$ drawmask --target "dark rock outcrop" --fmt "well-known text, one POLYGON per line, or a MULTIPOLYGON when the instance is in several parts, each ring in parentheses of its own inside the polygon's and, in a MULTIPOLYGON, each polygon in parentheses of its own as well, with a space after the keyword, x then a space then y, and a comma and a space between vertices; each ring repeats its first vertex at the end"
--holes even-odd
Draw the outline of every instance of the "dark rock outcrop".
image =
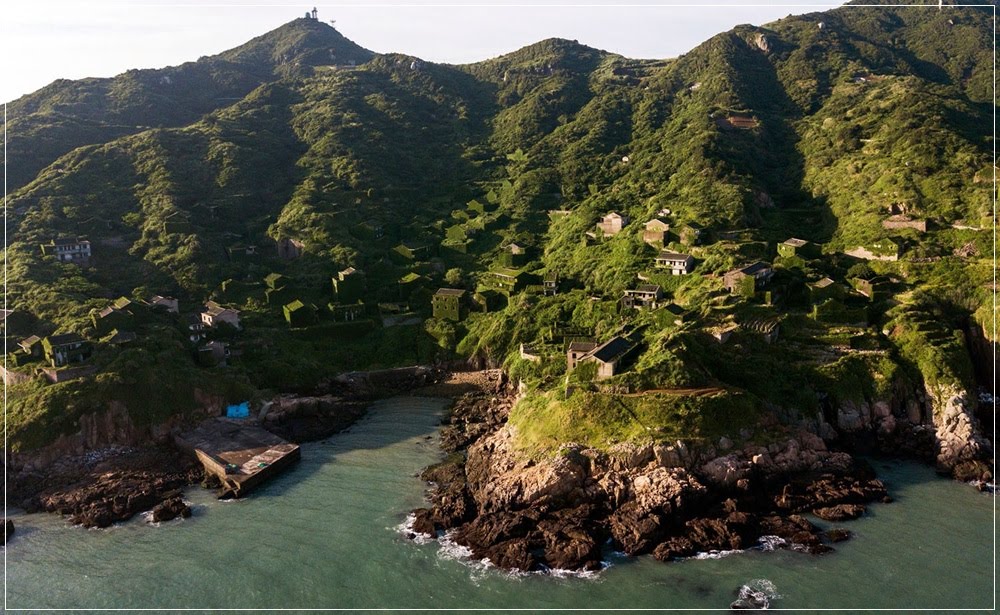
POLYGON ((15 527, 13 521, 5 518, 4 521, 4 545, 8 542, 15 531, 15 527))
POLYGON ((673 445, 623 445, 604 452, 568 444, 555 456, 531 460, 518 451, 505 420, 515 397, 510 389, 467 395, 458 400, 443 430, 442 445, 450 454, 444 461, 425 470, 422 477, 432 483, 429 507, 414 511, 413 532, 435 537, 447 532, 449 539, 470 549, 474 558, 487 559, 499 567, 527 570, 552 569, 594 570, 601 567, 601 546, 607 543, 629 555, 652 554, 663 562, 704 552, 752 548, 765 536, 779 537, 770 544, 816 554, 833 550, 828 544, 849 538, 848 532, 825 533, 799 514, 816 510, 843 519, 863 513, 866 502, 888 500, 885 487, 867 464, 854 461, 846 454, 827 451, 823 440, 806 432, 767 447, 747 447, 718 458, 714 450, 692 450, 680 442, 673 445))
POLYGON ((189 518, 192 514, 191 508, 185 503, 179 494, 173 496, 157 505, 152 510, 151 521, 156 523, 174 519, 178 517, 189 518))

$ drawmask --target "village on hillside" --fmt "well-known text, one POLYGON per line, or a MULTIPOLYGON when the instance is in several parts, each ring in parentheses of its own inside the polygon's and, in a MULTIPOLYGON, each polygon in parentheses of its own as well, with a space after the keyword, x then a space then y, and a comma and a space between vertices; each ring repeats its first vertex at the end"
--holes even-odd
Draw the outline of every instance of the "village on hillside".
MULTIPOLYGON (((347 341, 379 328, 423 325, 445 351, 452 351, 458 338, 441 332, 464 324, 471 315, 500 312, 512 305, 528 310, 557 297, 612 307, 600 332, 576 326, 570 321, 555 323, 544 337, 515 340, 518 358, 529 363, 564 361, 566 375, 584 364, 594 364, 591 380, 602 381, 626 372, 648 347, 651 331, 700 332, 722 346, 738 331, 770 343, 779 338, 783 321, 791 314, 806 317, 834 332, 837 352, 861 352, 882 347, 868 327, 874 307, 905 286, 898 277, 878 274, 863 262, 892 262, 902 257, 906 241, 890 236, 834 254, 824 252, 824 246, 794 236, 775 243, 760 240, 759 231, 718 229, 679 217, 666 207, 636 221, 622 211, 606 211, 578 240, 586 251, 610 242, 631 241, 645 256, 646 266, 618 296, 606 296, 565 271, 545 266, 539 238, 527 236, 500 244, 493 267, 477 272, 446 268, 454 256, 465 256, 476 237, 502 223, 495 189, 450 214, 454 224, 411 229, 389 221, 362 220, 351 233, 384 249, 374 281, 361 268, 345 264, 332 270, 324 283, 314 275, 298 276, 295 263, 312 248, 299 238, 243 240, 226 246, 221 257, 245 274, 222 282, 209 297, 180 299, 164 294, 111 298, 91 310, 88 325, 77 330, 44 330, 30 313, 8 310, 3 313, 7 383, 42 377, 52 384, 92 376, 108 363, 106 358, 170 327, 185 340, 192 363, 207 369, 222 369, 241 360, 244 327, 283 325, 288 335, 347 341), (719 254, 735 255, 736 266, 718 270, 719 254), (248 305, 255 314, 248 325, 240 320, 248 305)), ((45 258, 83 268, 101 267, 101 249, 84 237, 57 237, 38 247, 45 258)), ((926 232, 927 222, 890 209, 882 225, 886 231, 926 232)), ((163 221, 164 234, 190 232, 188 215, 174 213, 163 221)), ((578 214, 576 210, 549 211, 551 225, 578 214)), ((734 129, 753 127, 735 121, 734 129)))

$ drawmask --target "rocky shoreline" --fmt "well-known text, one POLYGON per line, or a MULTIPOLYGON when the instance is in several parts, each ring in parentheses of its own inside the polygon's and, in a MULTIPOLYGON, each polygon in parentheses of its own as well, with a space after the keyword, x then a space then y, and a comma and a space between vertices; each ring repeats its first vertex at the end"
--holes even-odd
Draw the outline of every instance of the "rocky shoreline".
POLYGON ((771 544, 817 554, 833 550, 831 545, 851 536, 847 529, 822 530, 801 515, 806 512, 836 523, 862 516, 868 503, 892 501, 871 467, 842 452, 829 451, 821 438, 804 430, 766 446, 749 446, 720 456, 716 450, 694 451, 683 444, 624 446, 605 452, 567 444, 552 458, 532 460, 516 450, 506 417, 516 398, 513 385, 500 376, 493 388, 465 395, 457 401, 440 436, 447 459, 425 470, 421 476, 431 483, 430 506, 413 511, 412 536, 443 537, 469 548, 475 559, 486 559, 500 568, 522 570, 599 570, 605 545, 629 555, 651 554, 664 562, 706 552, 753 548, 763 538, 771 544))
MULTIPOLYGON (((104 528, 148 511, 151 523, 190 517, 192 512, 180 495, 183 488, 198 484, 206 488, 219 487, 217 479, 206 475, 200 463, 171 445, 171 431, 181 425, 177 420, 144 431, 133 426, 125 408, 114 404, 107 417, 92 417, 86 422, 91 432, 71 440, 76 443, 68 450, 60 449, 60 443, 32 455, 6 456, 10 474, 10 502, 28 513, 47 512, 65 515, 71 523, 89 527, 104 528), (85 443, 105 445, 90 449, 85 443)), ((424 367, 414 367, 379 371, 342 374, 326 385, 327 393, 314 396, 287 396, 275 398, 257 418, 261 426, 284 439, 298 443, 323 439, 347 428, 363 416, 371 401, 386 394, 435 384, 443 378, 443 370, 424 367)), ((198 418, 221 414, 223 403, 210 403, 198 418)))
POLYGON ((11 486, 12 501, 28 513, 47 512, 66 515, 71 523, 89 527, 103 528, 130 519, 141 512, 152 511, 153 521, 163 521, 179 516, 190 516, 190 509, 181 498, 181 489, 202 480, 203 470, 196 461, 170 447, 163 445, 137 448, 109 449, 99 455, 91 454, 66 458, 44 473, 37 472, 18 476, 11 486))

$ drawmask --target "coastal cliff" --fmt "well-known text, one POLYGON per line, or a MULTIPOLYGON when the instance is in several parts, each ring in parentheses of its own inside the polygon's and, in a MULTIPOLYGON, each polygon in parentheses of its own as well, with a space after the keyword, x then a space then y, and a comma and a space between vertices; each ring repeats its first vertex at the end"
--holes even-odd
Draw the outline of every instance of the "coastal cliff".
POLYGON ((434 484, 430 497, 431 507, 415 511, 411 532, 432 536, 444 535, 470 548, 474 557, 487 559, 499 567, 526 570, 551 569, 600 569, 602 546, 610 539, 614 548, 630 555, 650 553, 662 561, 690 556, 702 551, 743 549, 755 546, 766 535, 768 543, 815 553, 831 550, 830 543, 847 538, 847 531, 824 532, 800 515, 807 511, 834 522, 860 516, 869 501, 889 501, 885 487, 866 464, 857 462, 847 454, 828 450, 822 439, 804 430, 766 446, 735 447, 722 455, 714 446, 692 447, 680 441, 672 444, 622 444, 606 452, 566 443, 556 455, 534 458, 518 450, 515 429, 504 421, 516 397, 513 386, 501 381, 496 389, 460 398, 442 434, 442 444, 449 456, 442 463, 427 469, 422 476, 434 484))

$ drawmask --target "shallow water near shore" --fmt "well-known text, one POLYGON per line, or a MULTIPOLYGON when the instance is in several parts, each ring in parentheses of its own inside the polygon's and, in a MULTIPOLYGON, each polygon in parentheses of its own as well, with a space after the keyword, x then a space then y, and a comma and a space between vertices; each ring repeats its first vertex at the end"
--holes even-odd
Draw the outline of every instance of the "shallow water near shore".
POLYGON ((995 498, 978 493, 972 487, 936 477, 931 468, 910 462, 872 461, 896 503, 871 505, 865 518, 841 524, 855 535, 829 555, 811 556, 789 551, 753 551, 666 564, 651 559, 609 555, 610 567, 592 576, 513 575, 462 560, 457 549, 443 549, 436 541, 417 545, 398 532, 410 509, 423 505, 424 484, 416 476, 422 468, 440 458, 436 430, 447 401, 427 398, 397 398, 380 402, 346 433, 303 446, 301 463, 242 501, 219 502, 209 492, 193 487, 185 496, 195 505, 193 518, 149 526, 139 517, 104 531, 72 527, 55 515, 11 515, 18 528, 6 552, 7 608, 568 608, 728 608, 742 584, 767 579, 782 598, 772 601, 771 608, 992 608, 995 498))

